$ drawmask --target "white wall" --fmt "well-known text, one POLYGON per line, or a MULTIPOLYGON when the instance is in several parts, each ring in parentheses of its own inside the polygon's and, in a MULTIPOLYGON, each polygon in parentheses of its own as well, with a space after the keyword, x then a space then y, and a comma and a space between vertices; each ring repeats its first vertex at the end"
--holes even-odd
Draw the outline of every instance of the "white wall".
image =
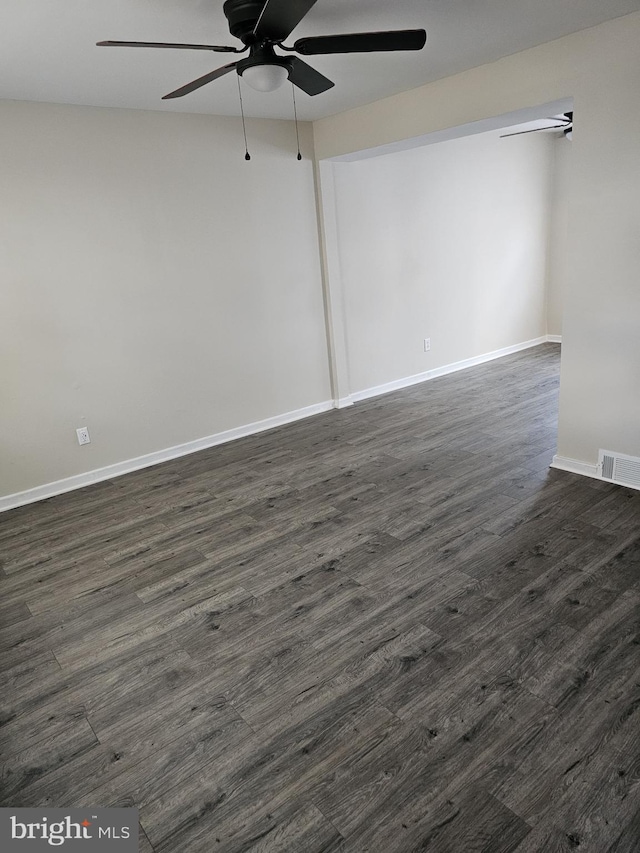
POLYGON ((640 160, 637 153, 640 136, 640 14, 636 13, 384 100, 314 123, 315 152, 319 160, 388 144, 518 110, 573 97, 575 117, 565 262, 568 271, 564 289, 563 343, 558 454, 562 463, 573 460, 594 467, 600 447, 640 457, 640 242, 637 235, 640 218, 640 160))
POLYGON ((295 132, 290 122, 257 120, 247 122, 252 160, 245 163, 239 119, 9 102, 0 103, 0 401, 0 497, 321 402, 330 399, 313 178, 311 128, 301 124, 304 162, 295 159, 295 132), (87 424, 92 436, 91 446, 78 447, 74 428, 87 424))
POLYGON ((590 87, 576 96, 576 107, 579 123, 575 132, 568 223, 568 271, 564 297, 563 348, 558 452, 561 456, 594 463, 598 448, 640 456, 640 97, 640 15, 626 17, 626 30, 622 22, 607 62, 596 62, 590 87))
POLYGON ((551 195, 550 228, 548 244, 547 293, 547 330, 549 335, 562 336, 562 319, 564 303, 564 286, 570 274, 570 257, 568 251, 568 242, 569 200, 571 192, 571 174, 573 143, 562 136, 553 139, 553 153, 551 178, 552 184, 551 195))
POLYGON ((357 162, 333 162, 341 284, 344 303, 350 392, 357 392, 544 336, 547 331, 545 295, 553 140, 544 134, 499 139, 499 131, 471 136, 357 162), (425 354, 423 342, 429 336, 432 349, 425 354))
MULTIPOLYGON (((293 128, 289 122, 249 121, 253 162, 243 161, 238 119, 4 102, 0 106, 0 495, 12 493, 326 400, 330 396, 320 282, 312 173, 309 161, 296 162, 293 128), (87 423, 94 441, 86 448, 77 447, 74 428, 87 423)), ((593 465, 600 447, 640 456, 640 170, 638 152, 640 133, 640 14, 634 14, 314 124, 313 137, 317 161, 455 127, 573 96, 575 119, 566 243, 559 456, 593 465)), ((341 314, 341 300, 325 293, 330 313, 341 314)), ((305 158, 314 156, 308 128, 302 130, 305 158)), ((334 354, 342 348, 334 321, 330 341, 334 354)), ((341 370, 333 364, 333 377, 340 396, 341 370)))

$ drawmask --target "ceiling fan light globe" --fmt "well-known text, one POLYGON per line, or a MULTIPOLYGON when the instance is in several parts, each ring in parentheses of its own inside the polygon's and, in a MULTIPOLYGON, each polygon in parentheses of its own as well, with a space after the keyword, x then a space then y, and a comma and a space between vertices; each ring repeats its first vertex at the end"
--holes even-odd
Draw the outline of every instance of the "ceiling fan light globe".
POLYGON ((567 140, 572 141, 572 128, 570 128, 564 131, 564 135, 567 140))
POLYGON ((242 76, 246 83, 252 88, 261 92, 268 92, 273 91, 282 86, 289 76, 289 70, 285 66, 274 64, 264 64, 260 65, 253 65, 244 69, 242 76))

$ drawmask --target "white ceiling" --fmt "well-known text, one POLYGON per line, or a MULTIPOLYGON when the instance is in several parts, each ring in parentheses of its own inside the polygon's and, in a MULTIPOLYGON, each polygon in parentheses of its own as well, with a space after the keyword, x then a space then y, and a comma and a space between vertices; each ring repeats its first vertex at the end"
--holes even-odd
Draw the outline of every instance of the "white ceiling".
MULTIPOLYGON (((232 60, 234 55, 194 51, 94 47, 96 41, 105 39, 240 44, 229 35, 221 0, 11 0, 0 0, 0 98, 223 115, 239 115, 236 75, 231 74, 183 98, 166 102, 160 96, 232 60)), ((336 82, 334 89, 312 98, 298 90, 296 96, 299 119, 312 120, 346 110, 499 58, 640 9, 640 0, 319 0, 286 43, 300 37, 349 32, 422 27, 428 31, 427 45, 421 52, 338 55, 308 58, 309 63, 336 82)), ((245 114, 256 117, 292 118, 291 86, 272 93, 259 93, 243 86, 245 114)))

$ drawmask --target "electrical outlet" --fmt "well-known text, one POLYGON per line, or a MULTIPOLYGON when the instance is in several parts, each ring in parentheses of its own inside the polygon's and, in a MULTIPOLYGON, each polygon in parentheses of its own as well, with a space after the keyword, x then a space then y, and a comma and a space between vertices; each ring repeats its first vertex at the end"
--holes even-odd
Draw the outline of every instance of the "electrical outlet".
POLYGON ((424 352, 426 352, 430 351, 431 347, 430 338, 425 338, 424 341, 424 352))
POLYGON ((86 427, 82 427, 77 429, 76 428, 77 437, 79 445, 84 445, 90 443, 91 441, 88 428, 86 427))

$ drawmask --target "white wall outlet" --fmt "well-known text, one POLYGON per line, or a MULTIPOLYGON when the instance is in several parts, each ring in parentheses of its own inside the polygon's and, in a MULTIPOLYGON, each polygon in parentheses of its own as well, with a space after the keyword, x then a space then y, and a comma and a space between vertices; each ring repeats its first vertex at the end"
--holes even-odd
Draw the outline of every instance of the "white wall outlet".
POLYGON ((89 431, 87 427, 83 427, 76 429, 77 437, 79 445, 84 445, 90 443, 91 439, 90 438, 89 431))
POLYGON ((430 351, 431 347, 431 345, 430 338, 425 338, 424 341, 424 352, 426 352, 430 351))

